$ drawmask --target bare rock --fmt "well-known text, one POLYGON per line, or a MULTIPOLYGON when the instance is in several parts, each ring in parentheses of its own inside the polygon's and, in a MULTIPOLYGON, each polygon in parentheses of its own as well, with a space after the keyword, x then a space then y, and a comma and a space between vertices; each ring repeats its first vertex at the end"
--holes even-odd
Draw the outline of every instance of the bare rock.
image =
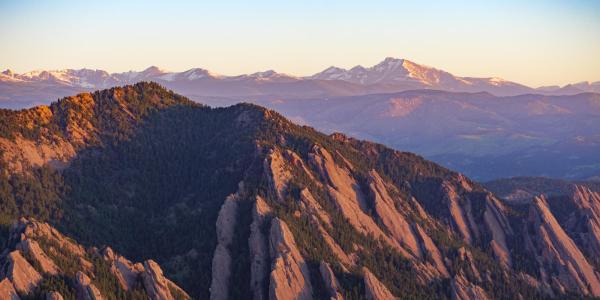
POLYGON ((0 299, 13 300, 20 300, 20 298, 17 293, 12 283, 8 278, 4 278, 0 283, 0 299))
POLYGON ((142 264, 134 264, 130 261, 124 257, 115 253, 110 247, 105 247, 102 251, 102 255, 104 259, 110 264, 110 271, 117 279, 122 288, 126 291, 135 288, 136 283, 139 276, 144 270, 142 264))
POLYGON ((427 251, 428 255, 431 259, 436 270, 442 277, 446 278, 450 275, 444 263, 441 253, 438 248, 433 241, 427 234, 423 228, 418 224, 416 224, 416 230, 422 240, 422 244, 425 251, 427 251))
MULTIPOLYGON (((549 274, 553 285, 559 286, 563 286, 568 289, 579 291, 583 294, 596 296, 600 296, 600 281, 593 269, 580 250, 569 236, 565 232, 552 214, 544 197, 542 196, 534 199, 529 211, 529 221, 534 230, 534 235, 528 238, 536 241, 528 243, 530 247, 538 247, 536 252, 541 254, 537 257, 542 266, 553 266, 559 274, 549 274)), ((548 282, 548 276, 544 279, 548 282)))
POLYGON ((80 271, 78 271, 75 276, 75 281, 77 293, 77 298, 84 300, 100 300, 104 299, 97 287, 92 283, 90 278, 84 273, 80 271))
POLYGON ((469 282, 462 274, 459 274, 454 277, 451 283, 451 298, 454 300, 485 300, 489 299, 486 294, 484 290, 479 286, 469 282))
POLYGON ((229 249, 233 240, 234 233, 236 222, 238 203, 238 194, 233 194, 226 198, 221 208, 216 222, 217 244, 213 258, 212 265, 212 280, 210 290, 210 298, 214 300, 223 300, 228 299, 228 293, 230 289, 229 285, 229 281, 231 274, 231 263, 232 259, 229 249))
POLYGON ((251 230, 249 240, 249 245, 251 265, 251 281, 250 285, 253 295, 253 299, 258 300, 262 300, 268 298, 263 288, 265 286, 269 271, 269 251, 268 240, 266 236, 262 231, 262 228, 266 226, 271 209, 265 201, 259 196, 257 196, 253 208, 253 220, 251 224, 251 230))
POLYGON ((348 170, 335 164, 333 158, 329 152, 320 146, 315 145, 310 156, 311 165, 315 168, 323 179, 328 183, 326 187, 335 204, 342 214, 355 229, 364 234, 372 234, 376 238, 381 238, 390 245, 394 247, 400 252, 407 257, 412 257, 398 242, 390 238, 382 231, 371 217, 365 213, 366 207, 364 196, 359 186, 348 170))
POLYGON ((379 281, 370 271, 370 270, 365 267, 362 269, 363 273, 363 278, 365 286, 366 294, 366 298, 372 300, 392 300, 396 298, 387 288, 384 284, 379 281))
POLYGON ((421 249, 416 236, 411 227, 404 217, 396 208, 394 202, 388 193, 386 185, 381 177, 374 169, 369 172, 369 187, 374 199, 374 203, 375 211, 391 234, 393 238, 405 248, 409 250, 411 254, 417 257, 422 257, 421 249))
POLYGON ((270 278, 270 285, 269 298, 273 300, 278 299, 312 299, 312 287, 310 281, 310 273, 307 265, 296 246, 293 236, 284 222, 277 218, 273 218, 270 232, 270 250, 273 263, 270 278))
POLYGON ((269 183, 278 196, 278 199, 282 200, 285 195, 288 183, 292 176, 289 170, 285 159, 279 150, 275 148, 276 149, 272 149, 270 153, 264 162, 264 169, 271 173, 268 175, 269 183))
POLYGON ((151 300, 173 300, 174 298, 171 292, 171 289, 177 290, 180 294, 184 295, 185 298, 190 299, 189 295, 188 295, 180 288, 168 279, 164 277, 162 270, 158 264, 152 260, 148 260, 143 263, 144 268, 144 272, 142 274, 142 281, 145 289, 148 296, 151 300))
POLYGON ((47 293, 46 298, 46 300, 64 300, 63 296, 58 292, 54 291, 47 293))
POLYGON ((25 253, 29 254, 32 259, 35 260, 42 270, 42 272, 53 275, 57 275, 59 273, 59 269, 56 265, 53 260, 49 258, 41 248, 37 242, 31 239, 27 239, 21 242, 20 242, 17 248, 21 250, 25 253))
POLYGON ((449 181, 444 181, 442 184, 442 189, 445 195, 445 199, 454 225, 456 229, 460 234, 465 242, 470 243, 479 236, 476 224, 471 213, 471 206, 469 201, 463 206, 458 199, 460 198, 454 186, 449 181))
POLYGON ((505 216, 503 206, 498 199, 490 195, 486 195, 486 206, 484 214, 484 221, 488 230, 491 232, 492 236, 491 247, 496 257, 504 267, 509 267, 512 265, 510 253, 506 241, 506 237, 508 234, 512 234, 512 230, 508 221, 505 216))
POLYGON ((340 292, 340 286, 334 273, 330 267, 327 263, 322 261, 319 268, 321 275, 329 296, 331 300, 343 300, 344 298, 340 292))
POLYGON ((17 292, 24 294, 29 294, 38 286, 42 278, 40 274, 36 271, 22 255, 20 251, 16 250, 7 255, 6 276, 12 283, 17 292))

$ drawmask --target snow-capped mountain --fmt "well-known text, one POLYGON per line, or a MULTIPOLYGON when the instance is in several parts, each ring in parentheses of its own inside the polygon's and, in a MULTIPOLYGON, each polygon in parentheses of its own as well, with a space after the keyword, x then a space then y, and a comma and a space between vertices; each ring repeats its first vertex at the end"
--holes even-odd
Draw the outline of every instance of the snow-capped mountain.
POLYGON ((226 104, 255 99, 299 99, 362 95, 380 93, 391 93, 419 89, 428 89, 458 92, 486 92, 499 96, 510 96, 533 93, 566 95, 584 92, 600 92, 600 82, 590 83, 585 82, 561 87, 546 87, 535 89, 517 83, 494 77, 487 78, 459 77, 445 71, 412 62, 408 60, 389 57, 371 67, 356 66, 348 70, 337 67, 331 67, 311 76, 297 77, 270 70, 248 74, 232 76, 220 75, 201 68, 194 68, 181 72, 171 72, 152 66, 142 71, 133 71, 118 73, 109 73, 103 70, 80 69, 55 70, 51 71, 41 70, 18 74, 8 70, 0 73, 0 107, 18 108, 47 103, 54 99, 76 93, 145 81, 155 81, 166 87, 177 91, 195 100, 204 101, 218 99, 226 104))
POLYGON ((333 66, 308 78, 312 79, 329 80, 341 80, 364 85, 378 85, 395 86, 399 85, 408 86, 415 88, 425 88, 452 91, 469 91, 473 92, 486 91, 498 94, 514 94, 531 92, 532 89, 526 86, 498 78, 483 78, 459 77, 445 71, 423 65, 418 64, 405 59, 398 59, 389 57, 378 64, 367 68, 359 65, 354 67, 349 70, 333 66))

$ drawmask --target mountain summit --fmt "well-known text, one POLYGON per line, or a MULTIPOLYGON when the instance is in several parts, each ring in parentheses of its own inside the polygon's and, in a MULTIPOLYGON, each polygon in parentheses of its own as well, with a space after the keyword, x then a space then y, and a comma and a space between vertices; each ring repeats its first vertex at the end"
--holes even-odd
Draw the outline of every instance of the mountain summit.
MULTIPOLYGON (((152 270, 151 276, 171 293, 162 299, 176 299, 177 286, 196 299, 346 299, 437 298, 472 299, 600 296, 597 261, 590 250, 599 237, 587 233, 585 239, 575 238, 584 233, 586 226, 572 226, 545 196, 536 196, 517 203, 502 200, 474 181, 413 154, 391 150, 379 144, 352 139, 340 134, 324 135, 308 127, 295 125, 275 112, 249 103, 215 109, 194 103, 151 82, 68 97, 52 104, 21 111, 0 110, 0 145, 2 152, 0 179, 1 214, 5 241, 14 241, 9 225, 24 216, 49 223, 84 245, 106 245, 135 261, 157 261, 169 281, 150 262, 139 274, 152 270)), ((30 266, 20 282, 15 280, 14 256, 1 257, 6 266, 0 276, 6 291, 11 293, 18 283, 31 282, 28 290, 15 290, 21 297, 49 290, 44 282, 57 282, 32 255, 21 258, 30 266)), ((90 280, 60 280, 61 291, 76 291, 78 281, 95 285, 102 297, 115 298, 125 293, 123 284, 106 289, 102 278, 118 278, 120 268, 97 268, 86 273, 90 280)), ((581 190, 577 197, 584 204, 571 207, 572 214, 583 214, 600 200, 593 191, 581 190)), ((48 256, 63 252, 64 243, 43 250, 48 256)), ((52 260, 58 269, 69 270, 70 260, 52 260)), ((102 259, 102 252, 91 249, 84 259, 102 259)))

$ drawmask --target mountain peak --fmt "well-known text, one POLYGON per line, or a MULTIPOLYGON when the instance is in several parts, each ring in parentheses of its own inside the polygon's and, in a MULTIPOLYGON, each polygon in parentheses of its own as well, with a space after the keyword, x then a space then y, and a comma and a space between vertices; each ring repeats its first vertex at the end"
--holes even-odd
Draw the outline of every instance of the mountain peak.
POLYGON ((156 74, 160 74, 167 73, 167 72, 163 70, 156 66, 151 66, 147 68, 141 73, 148 74, 152 74, 152 75, 156 74))

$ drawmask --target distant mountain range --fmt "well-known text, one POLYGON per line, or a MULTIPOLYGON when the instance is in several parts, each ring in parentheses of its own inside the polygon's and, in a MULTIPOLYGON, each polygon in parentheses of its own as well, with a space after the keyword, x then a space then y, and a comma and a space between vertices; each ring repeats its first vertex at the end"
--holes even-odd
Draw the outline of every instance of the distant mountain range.
POLYGON ((336 67, 332 67, 311 76, 299 77, 278 73, 272 70, 237 76, 225 76, 216 74, 204 69, 196 68, 181 72, 169 72, 153 66, 139 72, 109 73, 105 71, 85 69, 76 70, 70 69, 54 71, 35 71, 19 74, 6 70, 0 74, 0 107, 19 108, 46 103, 61 97, 76 93, 143 81, 154 81, 197 100, 215 100, 219 99, 240 100, 245 99, 304 98, 346 96, 397 92, 418 89, 430 89, 459 92, 487 92, 500 96, 506 96, 533 93, 560 95, 600 91, 600 82, 589 83, 585 82, 561 87, 553 86, 534 89, 521 84, 494 77, 488 78, 460 77, 438 69, 415 63, 405 59, 398 59, 389 57, 373 67, 357 66, 349 70, 336 67))

